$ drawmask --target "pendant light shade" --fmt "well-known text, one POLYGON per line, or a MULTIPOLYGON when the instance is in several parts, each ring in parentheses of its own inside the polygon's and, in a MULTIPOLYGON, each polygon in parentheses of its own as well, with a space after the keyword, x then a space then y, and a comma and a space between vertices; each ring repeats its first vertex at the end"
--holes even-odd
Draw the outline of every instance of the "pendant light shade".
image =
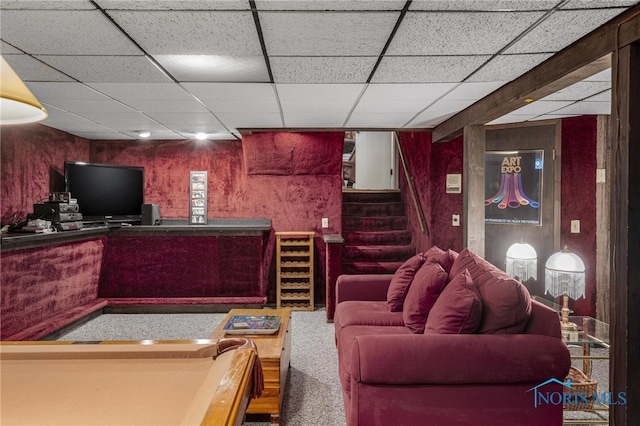
POLYGON ((2 56, 1 60, 0 67, 0 74, 1 78, 0 87, 0 125, 11 124, 23 124, 40 121, 47 117, 47 113, 45 109, 35 97, 2 56))

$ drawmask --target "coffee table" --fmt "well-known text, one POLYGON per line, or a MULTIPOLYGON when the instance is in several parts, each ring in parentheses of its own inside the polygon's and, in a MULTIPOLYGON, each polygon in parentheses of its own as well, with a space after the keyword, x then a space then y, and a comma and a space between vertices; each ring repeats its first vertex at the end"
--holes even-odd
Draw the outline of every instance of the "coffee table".
POLYGON ((278 332, 270 335, 249 335, 245 336, 255 342, 258 349, 258 356, 262 365, 264 376, 264 390, 261 397, 250 401, 246 414, 271 414, 271 425, 279 425, 280 415, 290 361, 291 351, 291 340, 290 325, 291 309, 283 308, 281 309, 232 309, 214 331, 209 339, 218 339, 227 336, 223 328, 231 316, 238 315, 269 315, 280 316, 281 320, 278 332))

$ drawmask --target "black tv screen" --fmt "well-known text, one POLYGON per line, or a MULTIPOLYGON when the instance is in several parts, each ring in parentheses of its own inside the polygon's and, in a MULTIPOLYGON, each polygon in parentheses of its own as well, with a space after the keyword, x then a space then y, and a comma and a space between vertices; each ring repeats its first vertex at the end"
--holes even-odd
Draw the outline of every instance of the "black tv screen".
POLYGON ((142 167, 87 163, 83 162, 65 162, 65 185, 66 191, 71 193, 71 197, 77 199, 80 212, 86 220, 140 220, 141 212, 141 207, 144 202, 144 168, 142 167))

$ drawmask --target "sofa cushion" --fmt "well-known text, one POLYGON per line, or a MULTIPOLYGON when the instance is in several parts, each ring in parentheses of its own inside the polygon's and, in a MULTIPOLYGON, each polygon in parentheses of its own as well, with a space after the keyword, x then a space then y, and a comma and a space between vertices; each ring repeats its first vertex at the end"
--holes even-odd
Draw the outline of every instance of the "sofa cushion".
POLYGON ((447 284, 448 276, 440 264, 427 261, 422 266, 417 272, 409 289, 404 303, 403 312, 404 325, 410 329, 413 333, 423 333, 427 318, 438 297, 447 284))
POLYGON ((403 316, 403 312, 389 312, 386 301, 345 301, 338 304, 334 316, 334 325, 336 337, 336 342, 339 342, 341 331, 346 327, 354 325, 375 326, 404 326, 403 316))
POLYGON ((482 304, 479 292, 468 271, 464 270, 453 279, 445 288, 440 295, 430 312, 426 322, 425 330, 425 334, 465 334, 474 333, 480 325, 482 318, 482 304))
POLYGON ((449 273, 454 262, 458 255, 458 253, 452 250, 443 250, 436 246, 434 246, 427 250, 423 254, 427 261, 438 263, 448 273, 449 273))
POLYGON ((449 277, 454 277, 464 270, 468 270, 479 291, 483 305, 482 313, 483 317, 478 333, 524 333, 531 311, 531 298, 526 287, 484 259, 465 248, 459 255, 452 266, 449 277))
POLYGON ((338 357, 340 381, 344 392, 350 396, 351 361, 351 354, 354 341, 357 337, 367 335, 378 336, 388 334, 412 334, 410 330, 403 326, 347 326, 342 332, 338 344, 338 357))
POLYGON ((403 310, 403 304, 409 288, 413 280, 416 273, 426 260, 422 254, 417 254, 409 259, 397 269, 392 278, 387 293, 387 299, 388 309, 392 312, 399 312, 403 310))

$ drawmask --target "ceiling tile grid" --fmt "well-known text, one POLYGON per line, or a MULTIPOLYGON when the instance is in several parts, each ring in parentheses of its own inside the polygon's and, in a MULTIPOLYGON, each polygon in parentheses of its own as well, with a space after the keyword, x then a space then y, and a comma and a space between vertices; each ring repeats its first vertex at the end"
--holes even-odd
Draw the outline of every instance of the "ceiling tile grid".
MULTIPOLYGON (((404 0, 255 0, 255 11, 248 0, 32 0, 26 1, 4 0, 0 3, 1 53, 50 112, 45 124, 80 136, 110 139, 136 138, 136 130, 153 129, 156 138, 190 138, 197 130, 209 133, 211 139, 235 137, 236 129, 295 127, 300 128, 426 128, 434 126, 526 72, 639 1, 624 0, 474 0, 415 0, 408 5, 404 0)), ((505 121, 609 112, 611 76, 607 70, 501 118, 505 121)))

